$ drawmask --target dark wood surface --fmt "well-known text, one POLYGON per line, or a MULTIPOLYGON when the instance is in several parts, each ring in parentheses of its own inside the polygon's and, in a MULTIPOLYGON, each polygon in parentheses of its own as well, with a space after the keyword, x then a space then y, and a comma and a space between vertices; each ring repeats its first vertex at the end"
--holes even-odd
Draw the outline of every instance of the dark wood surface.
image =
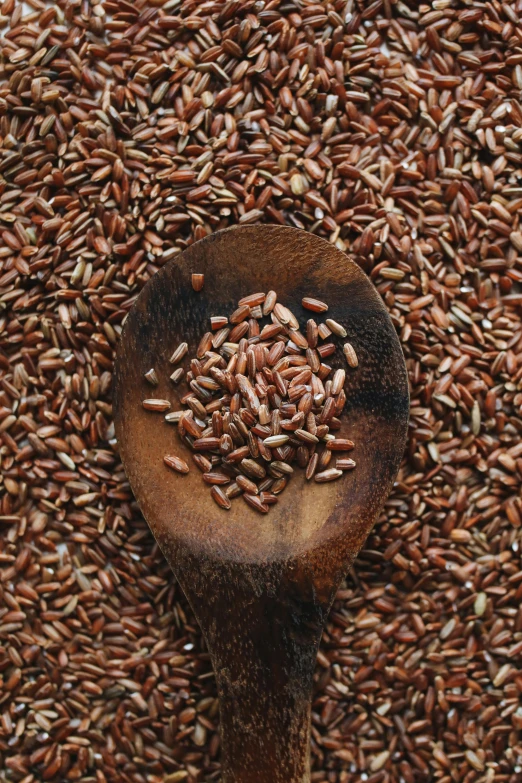
MULTIPOLYGON (((408 416, 408 390, 405 366, 398 338, 377 292, 356 264, 326 241, 294 228, 273 226, 228 228, 201 241, 167 264, 145 286, 125 323, 116 364, 114 409, 117 435, 125 470, 144 515, 191 604, 208 643, 217 680, 221 712, 223 783, 306 783, 309 779, 310 704, 313 672, 322 629, 336 589, 365 540, 391 488, 404 448, 408 416), (345 389, 348 398, 339 437, 349 437, 357 443, 352 455, 358 467, 333 483, 323 485, 304 481, 304 471, 297 469, 290 483, 268 515, 260 515, 237 498, 228 512, 217 508, 195 466, 186 477, 165 468, 162 456, 173 453, 192 463, 187 449, 177 438, 175 425, 167 425, 162 414, 143 411, 142 400, 147 397, 168 398, 176 410, 187 386, 171 384, 169 358, 180 341, 188 342, 191 357, 212 315, 230 315, 240 297, 272 288, 303 324, 312 315, 301 307, 302 296, 314 296, 329 303, 328 315, 343 324, 359 358, 359 368, 347 370, 345 389), (205 274, 205 286, 199 294, 191 289, 191 273, 205 274), (152 366, 161 380, 154 390, 143 376, 152 366)), ((346 367, 340 338, 339 348, 328 364, 346 367)))

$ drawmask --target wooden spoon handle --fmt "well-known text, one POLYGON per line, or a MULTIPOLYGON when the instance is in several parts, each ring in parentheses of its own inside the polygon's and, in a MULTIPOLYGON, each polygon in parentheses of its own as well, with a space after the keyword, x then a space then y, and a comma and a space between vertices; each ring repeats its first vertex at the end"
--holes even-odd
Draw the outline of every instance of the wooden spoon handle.
POLYGON ((309 764, 310 722, 312 680, 316 656, 317 645, 296 643, 284 637, 279 629, 261 622, 257 628, 237 628, 227 644, 213 645, 213 662, 216 674, 220 704, 221 726, 223 783, 308 783, 310 779, 309 764))
MULTIPOLYGON (((326 612, 310 580, 309 587, 300 576, 299 584, 288 580, 279 566, 259 568, 250 565, 214 563, 209 569, 199 569, 197 581, 186 586, 181 570, 181 584, 189 598, 206 637, 216 676, 220 703, 223 783, 310 783, 309 755, 311 698, 314 668, 326 612)), ((187 572, 193 574, 198 570, 189 568, 187 572)))

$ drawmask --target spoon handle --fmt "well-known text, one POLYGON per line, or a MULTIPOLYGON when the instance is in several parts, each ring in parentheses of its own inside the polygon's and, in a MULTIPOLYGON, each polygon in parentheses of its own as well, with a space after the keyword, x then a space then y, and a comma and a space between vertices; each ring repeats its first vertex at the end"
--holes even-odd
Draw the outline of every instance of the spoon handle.
POLYGON ((181 582, 205 634, 216 676, 220 706, 222 753, 222 783, 310 783, 309 745, 312 685, 318 647, 326 615, 323 602, 319 603, 310 579, 309 590, 301 580, 296 590, 281 572, 281 566, 273 567, 267 579, 267 565, 257 575, 255 566, 217 563, 208 569, 198 570, 189 567, 186 573, 198 574, 197 581, 187 585, 181 582))

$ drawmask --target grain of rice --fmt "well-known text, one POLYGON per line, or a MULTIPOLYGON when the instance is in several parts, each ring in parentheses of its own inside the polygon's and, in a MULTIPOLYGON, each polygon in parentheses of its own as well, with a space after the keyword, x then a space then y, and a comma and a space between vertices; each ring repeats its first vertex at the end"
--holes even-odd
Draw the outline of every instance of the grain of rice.
POLYGON ((184 411, 179 410, 181 411, 174 411, 166 414, 164 418, 167 423, 179 423, 180 419, 184 415, 184 411))
POLYGON ((203 429, 194 419, 193 415, 191 411, 185 411, 179 421, 179 425, 180 431, 184 431, 194 438, 198 439, 202 436, 203 429))
POLYGON ((228 318, 224 316, 214 316, 210 318, 211 325, 211 329, 214 331, 220 330, 228 324, 228 318))
POLYGON ((310 350, 316 347, 318 338, 319 332, 317 324, 312 318, 307 321, 306 331, 306 335, 310 350))
POLYGON ((169 359, 170 363, 175 364, 179 363, 185 356, 188 351, 188 345, 186 342, 182 342, 176 349, 169 359))
POLYGON ((243 500, 252 508, 257 511, 264 514, 268 513, 269 509, 268 505, 262 502, 262 501, 258 495, 252 495, 245 492, 242 496, 243 500))
POLYGON ((323 340, 327 339, 331 336, 332 332, 325 323, 320 323, 317 328, 318 328, 318 336, 323 340))
POLYGON ((230 323, 234 324, 238 324, 245 319, 249 317, 251 311, 249 305, 240 305, 229 317, 230 323))
POLYGON ((232 499, 241 496, 242 490, 236 481, 233 481, 225 490, 225 494, 227 498, 232 499))
POLYGON ((202 359, 205 355, 212 347, 213 336, 211 332, 206 332, 202 337, 199 343, 196 351, 196 355, 198 359, 202 359))
POLYGON ((335 396, 339 394, 342 389, 344 385, 346 374, 344 370, 338 369, 334 374, 332 381, 331 394, 335 396))
POLYGON ((198 453, 192 455, 192 459, 198 468, 202 473, 207 473, 211 471, 212 466, 212 462, 206 457, 202 454, 196 454, 198 453))
POLYGON ((159 382, 158 379, 156 372, 154 368, 149 369, 144 375, 145 379, 153 386, 157 386, 159 382))
POLYGON ((334 468, 331 468, 315 474, 315 481, 318 483, 324 483, 332 481, 337 479, 343 475, 343 471, 334 468))
POLYGON ((257 495, 259 492, 257 485, 251 480, 245 476, 239 474, 236 478, 237 485, 242 491, 251 495, 257 495))
POLYGON ((330 440, 329 438, 325 448, 331 451, 343 451, 352 450, 354 447, 354 442, 348 439, 337 439, 333 436, 330 440))
POLYGON ((309 297, 304 297, 302 300, 302 304, 303 308, 319 313, 324 312, 328 310, 328 305, 325 303, 317 299, 309 297))
POLYGON ((270 468, 275 471, 281 474, 289 475, 293 474, 293 469, 290 464, 281 460, 276 460, 270 463, 270 468))
POLYGON ((193 273, 191 276, 191 281, 192 287, 195 292, 199 292, 203 289, 204 285, 204 275, 199 273, 193 273))
POLYGON ((243 458, 240 463, 240 468, 248 477, 252 478, 263 479, 266 475, 266 471, 264 467, 260 464, 249 458, 243 458))
POLYGON ((183 474, 189 474, 189 467, 187 463, 182 459, 176 456, 172 455, 165 455, 164 458, 164 464, 176 472, 183 474))
POLYGON ((343 352, 346 359, 347 363, 350 367, 354 368, 358 366, 358 358, 355 351, 353 347, 350 343, 345 343, 343 346, 343 352))
POLYGON ((262 491, 259 496, 262 504, 266 506, 276 505, 278 502, 278 498, 276 494, 270 492, 262 491))
POLYGON ((264 445, 271 448, 277 447, 283 445, 288 442, 290 436, 282 434, 278 434, 276 435, 272 435, 268 437, 263 440, 264 445))
POLYGON ((266 316, 272 312, 277 301, 277 295, 275 291, 271 290, 266 294, 265 300, 263 304, 263 315, 266 316))
POLYGON ((312 455, 310 459, 307 467, 305 476, 307 480, 311 480, 314 476, 318 465, 319 455, 317 452, 312 455))
POLYGON ((170 402, 167 400, 150 398, 152 399, 146 399, 142 401, 142 405, 145 410, 157 412, 163 412, 169 410, 171 406, 170 402))
POLYGON ((256 293, 247 296, 240 299, 238 303, 238 307, 247 306, 252 309, 254 307, 260 305, 264 303, 266 298, 264 293, 256 293))
POLYGON ((336 351, 336 347, 334 343, 325 343, 325 344, 318 346, 316 350, 320 357, 322 359, 326 358, 331 355, 336 351))
POLYGON ((306 443, 314 444, 319 442, 319 438, 314 434, 310 433, 303 429, 295 429, 295 436, 300 440, 306 443))
POLYGON ((230 477, 218 472, 214 471, 204 472, 202 477, 204 482, 211 485, 225 485, 231 482, 231 478, 230 477))
POLYGON ((335 335, 344 338, 347 336, 347 332, 345 328, 339 323, 332 319, 326 319, 326 325, 331 331, 335 335))
POLYGON ((356 463, 353 459, 347 458, 341 458, 336 460, 336 469, 344 471, 351 470, 356 467, 356 463))
POLYGON ((209 436, 205 436, 196 439, 193 444, 193 448, 197 451, 212 451, 218 449, 220 445, 220 439, 215 437, 209 436))
POLYGON ((226 510, 230 510, 231 506, 232 506, 231 501, 227 495, 223 491, 220 486, 215 485, 211 487, 210 493, 213 499, 218 506, 222 509, 226 510))

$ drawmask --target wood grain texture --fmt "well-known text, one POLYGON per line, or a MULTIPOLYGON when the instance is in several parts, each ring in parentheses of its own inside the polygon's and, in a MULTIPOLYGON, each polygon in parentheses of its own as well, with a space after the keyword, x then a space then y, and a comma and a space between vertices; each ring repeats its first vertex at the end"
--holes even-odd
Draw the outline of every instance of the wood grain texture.
MULTIPOLYGON (((309 779, 310 697, 315 660, 322 629, 337 587, 366 538, 396 476, 405 442, 409 405, 406 373, 399 341, 376 290, 354 262, 322 239, 290 227, 250 226, 229 229, 206 238, 163 267, 144 288, 125 322, 116 365, 114 406, 117 435, 126 472, 143 513, 190 602, 205 634, 216 674, 221 708, 223 783, 306 783, 309 779), (177 475, 163 466, 163 454, 175 454, 187 460, 187 449, 178 441, 174 426, 165 424, 162 415, 143 411, 141 401, 150 395, 170 399, 175 410, 185 389, 171 384, 169 357, 180 341, 188 342, 191 357, 212 315, 229 315, 243 295, 273 288, 303 323, 312 315, 301 308, 302 296, 314 296, 329 303, 328 315, 344 325, 359 358, 359 367, 346 372, 347 403, 339 436, 355 440, 357 468, 333 484, 323 485, 304 481, 304 472, 298 469, 276 507, 263 517, 237 499, 228 513, 217 508, 195 468, 186 476, 177 475), (154 366, 161 381, 153 394, 143 375, 154 366), (205 274, 205 287, 198 294, 191 288, 191 273, 205 274)), ((347 367, 340 347, 327 363, 347 367)))

